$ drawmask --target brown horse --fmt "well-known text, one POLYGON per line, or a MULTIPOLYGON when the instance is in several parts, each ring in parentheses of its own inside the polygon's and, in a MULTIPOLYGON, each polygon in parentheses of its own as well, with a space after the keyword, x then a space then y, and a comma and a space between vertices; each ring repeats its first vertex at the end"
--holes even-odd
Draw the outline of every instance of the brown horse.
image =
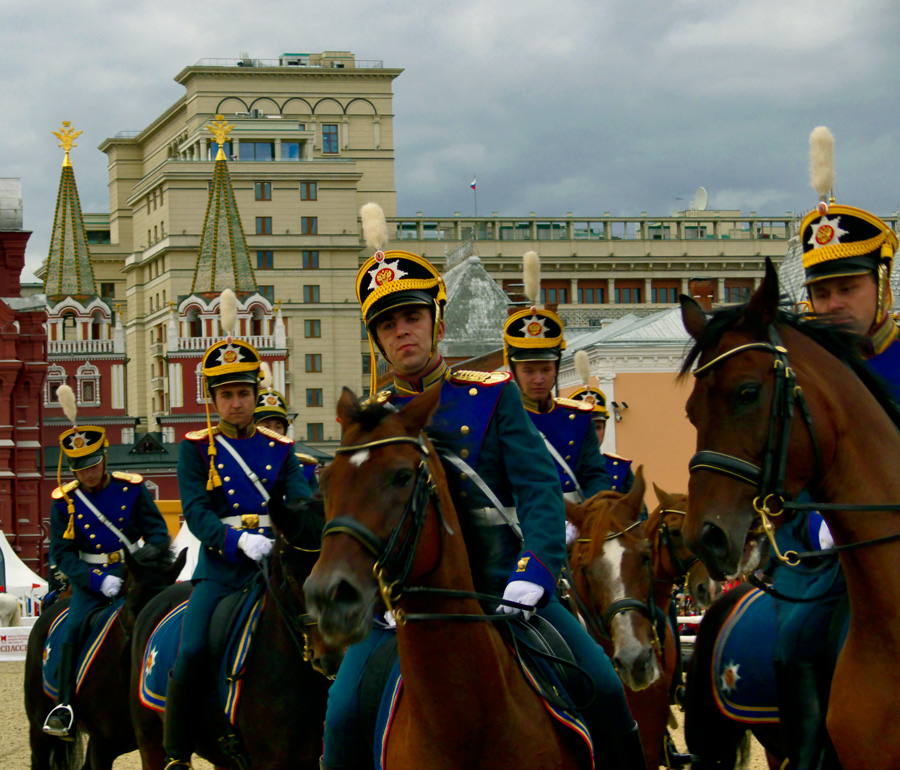
MULTIPOLYGON (((212 667, 206 680, 208 691, 195 717, 197 753, 222 768, 250 767, 271 769, 290 767, 299 770, 316 770, 318 765, 329 682, 311 666, 333 676, 343 651, 325 647, 315 635, 303 601, 302 584, 318 556, 322 524, 321 505, 314 501, 293 509, 273 505, 269 510, 276 533, 263 606, 241 678, 240 699, 233 728, 226 726, 227 720, 215 694, 212 667), (237 735, 233 740, 224 739, 224 731, 237 735)), ((190 596, 190 584, 181 583, 160 595, 145 609, 138 620, 132 651, 131 710, 144 770, 163 770, 164 762, 162 714, 145 706, 139 698, 139 678, 149 636, 162 618, 190 596)))
POLYGON ((324 494, 327 521, 321 556, 305 586, 310 612, 318 618, 320 630, 329 642, 351 644, 366 638, 382 598, 398 619, 397 640, 403 687, 384 754, 386 768, 487 768, 514 767, 526 770, 547 770, 579 767, 575 739, 557 724, 525 679, 499 632, 484 614, 479 602, 458 593, 474 591, 467 553, 440 460, 422 430, 437 405, 441 390, 433 387, 396 412, 382 404, 361 405, 346 388, 337 404, 343 443, 319 482, 324 494), (441 619, 416 617, 433 612, 437 601, 441 619))
MULTIPOLYGON (((171 552, 147 545, 133 555, 125 551, 126 569, 123 587, 124 603, 78 690, 74 706, 79 736, 89 735, 85 768, 93 770, 110 770, 115 758, 136 749, 137 745, 128 710, 131 638, 136 616, 152 597, 175 581, 184 564, 186 551, 173 560, 171 552)), ((66 598, 53 603, 38 619, 29 637, 25 671, 25 707, 28 718, 33 770, 66 769, 80 767, 80 741, 67 742, 42 732, 42 724, 55 702, 43 691, 43 647, 51 624, 70 603, 66 598)))
MULTIPOLYGON (((632 489, 625 495, 611 491, 599 493, 568 514, 582 535, 570 549, 570 569, 578 606, 593 637, 605 650, 626 687, 625 693, 632 714, 638 725, 648 769, 658 767, 661 762, 669 715, 669 690, 676 663, 674 639, 664 611, 657 609, 652 570, 654 550, 641 525, 640 516, 645 486, 642 468, 638 467, 632 489), (659 624, 666 629, 662 644, 658 633, 659 624)), ((667 591, 670 599, 672 586, 669 582, 667 591)))
MULTIPOLYGON (((779 291, 776 271, 768 262, 765 280, 746 306, 717 312, 710 321, 691 298, 681 297, 684 325, 697 342, 685 362, 684 373, 698 361, 694 388, 687 404, 688 416, 697 429, 698 453, 692 461, 686 534, 716 577, 754 570, 766 546, 765 535, 784 516, 801 507, 790 502, 803 488, 809 491, 826 520, 839 547, 900 536, 900 516, 891 507, 900 500, 900 477, 895 470, 900 450, 900 417, 892 401, 858 356, 857 338, 819 322, 805 321, 778 311, 779 291)), ((900 672, 896 652, 900 647, 900 613, 896 612, 900 590, 900 544, 879 544, 839 551, 847 582, 851 613, 850 628, 833 676, 827 726, 842 763, 847 768, 900 768, 900 733, 894 724, 900 705, 900 672)))

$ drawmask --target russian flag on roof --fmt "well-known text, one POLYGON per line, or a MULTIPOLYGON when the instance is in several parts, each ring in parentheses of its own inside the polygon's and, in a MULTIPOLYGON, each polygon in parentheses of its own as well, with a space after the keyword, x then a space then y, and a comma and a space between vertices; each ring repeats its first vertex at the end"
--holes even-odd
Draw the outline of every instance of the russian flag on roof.
POLYGON ((476 188, 476 179, 473 178, 473 180, 470 184, 471 189, 475 190, 476 188))

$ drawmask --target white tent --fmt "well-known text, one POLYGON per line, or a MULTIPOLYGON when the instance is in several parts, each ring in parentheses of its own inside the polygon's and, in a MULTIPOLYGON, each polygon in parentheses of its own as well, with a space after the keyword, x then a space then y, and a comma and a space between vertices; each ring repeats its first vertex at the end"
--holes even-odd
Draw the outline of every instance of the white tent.
POLYGON ((190 580, 197 563, 201 544, 199 540, 191 533, 186 524, 182 523, 181 529, 171 545, 176 557, 184 547, 188 549, 185 565, 178 578, 178 582, 190 580))
POLYGON ((47 590, 47 582, 25 564, 18 556, 9 544, 2 530, 0 530, 0 547, 5 565, 5 584, 7 592, 20 597, 29 596, 42 596, 47 590))

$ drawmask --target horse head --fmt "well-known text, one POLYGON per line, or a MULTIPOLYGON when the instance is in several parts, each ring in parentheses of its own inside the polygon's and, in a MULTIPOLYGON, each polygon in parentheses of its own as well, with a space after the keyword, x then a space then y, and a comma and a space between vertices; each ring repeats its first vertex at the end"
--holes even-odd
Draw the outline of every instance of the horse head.
POLYGON ((168 545, 164 547, 151 543, 147 543, 132 553, 124 549, 126 567, 122 592, 125 599, 122 614, 123 625, 128 629, 133 628, 134 620, 148 602, 165 588, 175 583, 186 561, 187 549, 183 549, 176 557, 168 545))
MULTIPOLYGON (((419 543, 440 543, 437 517, 425 515, 432 506, 434 478, 446 493, 446 481, 435 452, 422 432, 440 398, 440 388, 431 388, 399 410, 378 400, 360 403, 352 392, 345 388, 338 403, 338 417, 342 430, 341 446, 319 481, 324 495, 326 524, 320 557, 304 587, 309 610, 329 644, 351 644, 362 640, 368 634, 376 610, 391 606, 391 588, 436 568, 441 553, 419 543)), ((442 507, 447 514, 450 500, 442 493, 442 507)))
POLYGON ((650 515, 645 525, 645 532, 653 545, 654 577, 655 581, 669 581, 680 584, 682 580, 697 608, 706 609, 721 593, 721 585, 711 577, 706 567, 690 548, 685 540, 683 532, 688 503, 688 495, 681 493, 667 493, 654 482, 653 486, 658 500, 658 506, 650 515))
POLYGON ((645 486, 642 467, 635 472, 635 483, 627 495, 611 491, 599 492, 583 508, 584 516, 579 529, 582 535, 572 546, 570 558, 574 583, 589 629, 598 641, 606 641, 612 645, 611 660, 623 681, 631 690, 641 690, 653 684, 661 674, 658 657, 659 643, 654 622, 651 564, 651 545, 640 526, 640 516, 645 486))

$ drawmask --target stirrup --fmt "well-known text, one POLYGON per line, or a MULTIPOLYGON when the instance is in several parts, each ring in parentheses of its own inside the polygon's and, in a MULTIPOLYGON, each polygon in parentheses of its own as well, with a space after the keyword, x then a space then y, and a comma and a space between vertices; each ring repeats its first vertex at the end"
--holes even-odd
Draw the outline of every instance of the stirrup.
POLYGON ((70 733, 74 725, 74 713, 71 706, 67 704, 59 704, 51 710, 42 728, 44 732, 52 736, 70 740, 74 740, 70 733))
POLYGON ((164 770, 175 770, 178 768, 190 768, 193 770, 193 766, 189 760, 173 759, 169 759, 167 764, 164 766, 164 770))

